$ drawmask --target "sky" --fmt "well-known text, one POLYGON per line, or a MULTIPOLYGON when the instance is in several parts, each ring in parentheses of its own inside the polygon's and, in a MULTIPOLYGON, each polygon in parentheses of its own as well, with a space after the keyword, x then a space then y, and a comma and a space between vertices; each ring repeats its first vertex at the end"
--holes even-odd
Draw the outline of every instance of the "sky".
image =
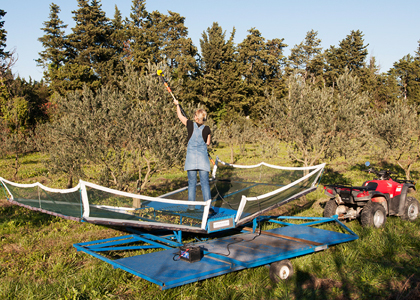
MULTIPOLYGON (((419 46, 420 34, 420 0, 414 0, 346 0, 287 0, 210 0, 146 0, 146 11, 157 11, 166 14, 170 11, 178 13, 185 18, 185 24, 188 29, 188 35, 198 49, 203 32, 215 22, 225 31, 227 39, 235 26, 236 32, 234 41, 237 45, 244 40, 250 28, 256 28, 266 40, 277 38, 283 39, 288 46, 283 53, 288 56, 292 48, 304 40, 307 32, 311 30, 317 30, 323 49, 335 46, 354 30, 363 31, 365 45, 368 44, 368 57, 374 56, 382 72, 387 72, 395 63, 408 54, 414 55, 419 46)), ((43 75, 43 69, 37 66, 35 61, 43 49, 42 45, 37 39, 45 34, 41 29, 49 18, 51 2, 57 4, 61 10, 59 17, 68 27, 66 33, 70 33, 74 23, 72 11, 77 10, 77 0, 1 0, 0 8, 6 12, 4 28, 7 32, 6 51, 15 48, 18 60, 13 69, 14 74, 26 79, 41 80, 43 75)), ((113 19, 116 4, 123 18, 129 17, 133 0, 101 0, 102 8, 108 18, 113 19)))

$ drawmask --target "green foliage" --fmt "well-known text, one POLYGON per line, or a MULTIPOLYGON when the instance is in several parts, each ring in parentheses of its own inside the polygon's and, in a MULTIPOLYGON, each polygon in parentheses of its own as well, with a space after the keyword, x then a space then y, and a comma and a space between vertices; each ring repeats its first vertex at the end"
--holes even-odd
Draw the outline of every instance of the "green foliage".
POLYGON ((189 73, 194 74, 197 70, 197 64, 196 60, 197 50, 188 36, 188 30, 184 23, 186 19, 177 13, 169 11, 169 16, 156 11, 150 13, 145 10, 145 1, 141 0, 134 0, 131 11, 130 18, 127 23, 128 41, 127 54, 126 58, 131 61, 136 71, 142 73, 146 72, 148 62, 155 63, 163 63, 168 66, 173 73, 178 81, 188 81, 184 84, 188 86, 189 73))
POLYGON ((299 72, 306 81, 310 77, 313 82, 319 80, 319 76, 323 76, 324 58, 322 52, 322 47, 320 47, 321 39, 317 38, 318 32, 311 29, 307 34, 304 41, 299 44, 294 46, 291 50, 291 54, 288 58, 288 67, 286 70, 289 74, 294 70, 299 70, 299 72))
POLYGON ((382 145, 379 148, 383 157, 388 158, 393 162, 396 162, 405 172, 406 179, 410 179, 410 172, 413 166, 420 158, 420 122, 417 113, 418 109, 418 105, 410 105, 405 101, 402 100, 386 107, 383 112, 374 112, 372 116, 370 127, 374 135, 382 145))
POLYGON ((283 55, 283 48, 288 46, 282 41, 285 39, 276 39, 265 41, 260 32, 256 28, 251 28, 246 38, 238 46, 240 69, 245 86, 246 91, 243 108, 244 114, 257 120, 262 109, 266 107, 267 103, 266 99, 264 95, 266 90, 272 91, 276 96, 281 96, 284 89, 284 82, 281 76, 281 66, 285 58, 283 55))
POLYGON ((29 102, 23 97, 17 97, 19 96, 12 97, 5 89, 7 90, 6 86, 2 84, 2 88, 4 97, 0 98, 0 151, 4 154, 14 154, 15 158, 14 164, 11 166, 15 169, 13 177, 16 180, 20 165, 19 156, 29 150, 33 149, 32 147, 29 128, 29 102))
POLYGON ((66 65, 76 65, 80 68, 63 68, 66 79, 80 78, 84 84, 88 84, 89 87, 95 89, 99 88, 100 84, 104 84, 108 83, 113 75, 111 63, 114 52, 109 37, 112 33, 111 23, 102 10, 100 2, 96 0, 92 0, 90 4, 85 0, 78 0, 78 9, 73 12, 76 25, 72 28, 72 32, 66 38, 68 56, 66 65), (87 81, 83 80, 84 74, 90 74, 87 81))
POLYGON ((2 155, 14 154, 15 160, 11 167, 15 170, 13 178, 17 178, 18 173, 20 166, 20 156, 28 151, 33 151, 35 148, 33 142, 33 132, 37 123, 45 122, 46 116, 43 110, 43 104, 45 104, 49 93, 44 83, 32 82, 27 82, 23 79, 18 78, 14 79, 9 69, 4 78, 0 78, 0 151, 2 155))
POLYGON ((411 103, 420 104, 420 54, 414 57, 408 54, 398 61, 399 62, 394 63, 394 67, 390 70, 390 74, 398 79, 400 89, 403 95, 404 99, 406 99, 411 103))
POLYGON ((203 32, 200 44, 202 53, 201 62, 201 70, 202 76, 198 81, 202 93, 199 97, 200 101, 207 107, 211 115, 218 121, 231 112, 242 112, 245 96, 244 86, 241 79, 237 61, 233 39, 235 34, 234 28, 228 41, 225 40, 226 32, 223 32, 222 28, 215 22, 212 27, 207 29, 207 33, 203 32))
POLYGON ((326 154, 331 157, 338 156, 343 156, 347 159, 357 158, 363 151, 365 146, 369 140, 370 132, 368 125, 368 116, 370 112, 369 103, 369 98, 367 93, 362 91, 362 86, 358 77, 355 76, 346 69, 343 75, 339 76, 334 91, 334 104, 332 108, 332 123, 329 125, 331 130, 329 138, 331 138, 326 154))
POLYGON ((326 88, 322 89, 313 88, 310 84, 306 84, 301 77, 290 76, 288 83, 289 96, 279 99, 272 95, 268 96, 270 105, 266 113, 265 123, 268 128, 274 131, 278 138, 287 142, 291 148, 290 154, 293 160, 299 161, 305 166, 310 166, 317 162, 324 154, 334 133, 332 128, 333 118, 334 103, 332 90, 326 88))
POLYGON ((40 29, 46 33, 37 40, 42 43, 44 50, 39 53, 40 58, 37 60, 37 64, 44 67, 44 77, 46 81, 50 83, 51 90, 60 90, 60 83, 58 80, 58 74, 59 68, 63 66, 66 60, 65 47, 65 34, 64 30, 68 26, 63 24, 58 15, 60 12, 60 7, 53 3, 50 6, 50 10, 49 21, 42 23, 45 27, 40 29))
POLYGON ((250 119, 244 117, 238 116, 234 116, 236 117, 226 118, 220 122, 216 133, 216 137, 219 141, 223 142, 229 146, 230 150, 230 163, 235 163, 235 158, 234 149, 238 144, 242 155, 243 153, 244 155, 246 143, 254 143, 257 139, 257 130, 250 119))
POLYGON ((360 146, 366 142, 366 120, 365 113, 368 106, 368 96, 359 92, 360 86, 358 78, 351 76, 348 71, 338 78, 336 89, 325 87, 321 89, 307 81, 303 77, 296 75, 290 76, 288 82, 288 96, 280 99, 272 95, 267 95, 269 106, 266 112, 264 123, 268 130, 273 132, 279 139, 286 142, 290 147, 289 154, 293 160, 300 162, 305 166, 313 165, 325 156, 346 155, 354 154, 353 148, 361 151, 360 146))
POLYGON ((359 30, 355 31, 353 29, 348 36, 339 43, 339 47, 337 48, 333 46, 326 51, 326 57, 327 65, 325 74, 326 80, 328 86, 334 86, 339 75, 343 75, 346 69, 347 69, 360 78, 364 77, 366 61, 365 61, 368 54, 367 48, 368 44, 364 45, 363 33, 359 30))
MULTIPOLYGON (((57 118, 39 128, 39 147, 44 151, 48 152, 51 158, 48 163, 52 170, 68 173, 70 187, 73 182, 73 177, 79 178, 84 175, 83 167, 87 162, 101 167, 101 182, 107 186, 112 186, 120 190, 135 189, 130 185, 132 176, 137 177, 137 187, 142 190, 148 182, 151 175, 163 168, 169 168, 175 165, 180 165, 185 154, 185 134, 184 130, 177 121, 174 108, 164 88, 157 78, 150 75, 139 76, 132 66, 127 65, 126 76, 120 79, 118 85, 121 89, 117 90, 108 86, 94 92, 86 87, 81 92, 77 91, 68 93, 66 97, 57 100, 57 118)), ((149 65, 150 74, 155 74, 159 66, 149 65)))
MULTIPOLYGON (((185 130, 176 117, 175 110, 171 99, 158 78, 151 76, 159 69, 165 71, 169 70, 160 64, 159 66, 148 64, 148 75, 140 76, 130 65, 127 69, 127 76, 124 81, 120 84, 122 87, 121 92, 128 108, 132 105, 132 107, 124 111, 124 120, 120 120, 122 128, 120 134, 124 133, 127 145, 136 152, 136 164, 139 171, 138 176, 139 180, 137 185, 142 190, 148 182, 151 175, 159 170, 182 165, 186 152, 186 134, 185 130), (148 170, 142 180, 142 169, 144 167, 148 170)), ((187 111, 191 111, 191 108, 186 107, 187 111)), ((165 78, 170 81, 170 77, 165 78)))
POLYGON ((385 106, 394 102, 400 97, 401 93, 398 87, 397 79, 393 76, 389 76, 384 73, 379 74, 377 65, 374 57, 372 57, 367 68, 366 76, 363 79, 363 91, 367 91, 369 94, 370 102, 370 106, 375 109, 380 110, 385 106))
MULTIPOLYGON (((0 21, 0 62, 1 61, 8 56, 8 52, 6 50, 5 52, 6 43, 7 37, 6 39, 7 31, 3 28, 4 26, 4 21, 0 21)), ((5 16, 7 12, 6 12, 2 9, 0 9, 0 20, 5 16)))
POLYGON ((18 97, 24 98, 27 103, 28 110, 28 114, 27 127, 33 130, 38 123, 43 123, 47 118, 45 111, 45 106, 47 103, 50 96, 50 91, 47 85, 43 81, 39 82, 33 81, 30 79, 28 83, 25 79, 17 78, 12 79, 8 80, 8 84, 6 86, 7 91, 12 99, 18 97))
POLYGON ((1 108, 2 117, 6 124, 6 127, 10 129, 12 132, 22 130, 24 130, 28 120, 28 102, 24 98, 20 97, 14 97, 7 102, 2 105, 1 108))

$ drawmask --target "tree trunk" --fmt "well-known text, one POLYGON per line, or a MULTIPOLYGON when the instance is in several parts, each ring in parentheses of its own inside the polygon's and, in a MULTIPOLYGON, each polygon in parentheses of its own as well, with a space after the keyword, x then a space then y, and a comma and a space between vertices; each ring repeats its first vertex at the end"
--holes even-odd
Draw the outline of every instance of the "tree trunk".
POLYGON ((143 189, 146 185, 149 177, 150 177, 151 171, 151 161, 149 160, 144 156, 143 157, 145 160, 147 164, 147 171, 145 175, 144 181, 141 186, 140 190, 142 191, 143 189))
POLYGON ((67 187, 67 189, 69 189, 73 187, 73 177, 71 173, 68 178, 67 187))

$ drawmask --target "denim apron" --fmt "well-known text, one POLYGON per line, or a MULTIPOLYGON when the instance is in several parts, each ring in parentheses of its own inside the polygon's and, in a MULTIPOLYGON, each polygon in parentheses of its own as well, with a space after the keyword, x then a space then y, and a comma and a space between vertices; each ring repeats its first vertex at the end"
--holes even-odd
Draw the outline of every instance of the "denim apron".
POLYGON ((187 152, 184 170, 188 171, 189 170, 202 170, 210 172, 210 163, 208 157, 207 149, 207 145, 204 141, 202 136, 202 132, 205 126, 203 125, 199 127, 194 121, 194 128, 193 133, 188 143, 187 148, 187 152))

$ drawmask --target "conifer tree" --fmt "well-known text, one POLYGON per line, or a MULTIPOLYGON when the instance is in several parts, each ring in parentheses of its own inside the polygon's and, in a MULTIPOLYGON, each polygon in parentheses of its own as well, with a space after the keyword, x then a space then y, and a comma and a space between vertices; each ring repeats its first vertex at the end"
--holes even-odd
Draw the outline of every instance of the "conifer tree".
POLYGON ((112 34, 110 21, 102 10, 100 1, 96 0, 91 0, 90 4, 85 0, 78 0, 78 10, 71 12, 75 15, 73 18, 77 24, 72 29, 72 33, 68 35, 68 61, 63 71, 63 75, 69 84, 67 88, 72 90, 81 88, 85 84, 94 89, 100 88, 101 84, 107 83, 112 75, 112 61, 110 61, 114 54, 111 43, 109 38, 112 34))
POLYGON ((141 0, 134 0, 131 9, 130 18, 127 22, 127 29, 129 33, 129 39, 126 43, 126 48, 130 61, 137 71, 143 74, 147 72, 147 67, 148 63, 163 63, 170 68, 172 79, 171 85, 173 89, 178 91, 178 95, 183 101, 192 102, 197 100, 197 92, 193 79, 196 78, 198 72, 197 59, 197 49, 188 36, 188 30, 184 23, 185 18, 174 12, 169 11, 169 16, 156 11, 150 13, 145 10, 145 1, 141 0))
POLYGON ((130 54, 130 60, 136 71, 143 72, 145 71, 145 67, 149 61, 153 62, 153 53, 157 51, 157 41, 156 34, 153 34, 154 29, 151 23, 150 15, 147 11, 145 5, 146 0, 133 0, 131 8, 130 19, 126 20, 127 25, 127 29, 129 37, 127 47, 130 54))
POLYGON ((317 38, 318 32, 313 30, 306 33, 305 40, 298 45, 296 45, 291 49, 291 53, 288 58, 288 68, 287 72, 290 73, 294 70, 298 70, 305 80, 310 76, 314 82, 318 78, 323 75, 324 62, 324 58, 322 52, 322 47, 320 47, 321 39, 317 38))
POLYGON ((178 61, 181 54, 181 45, 180 41, 188 37, 188 32, 187 28, 184 23, 186 18, 179 15, 179 14, 168 10, 169 15, 163 15, 162 25, 157 27, 162 27, 162 38, 161 36, 162 43, 162 47, 160 51, 161 60, 166 62, 172 70, 179 67, 178 61))
POLYGON ((266 89, 273 90, 280 97, 284 89, 281 76, 281 67, 284 62, 283 48, 288 46, 283 43, 283 39, 275 39, 266 42, 259 31, 255 28, 251 28, 246 38, 238 45, 239 55, 239 61, 241 65, 241 71, 246 87, 246 103, 243 110, 245 114, 257 118, 262 109, 266 106, 267 102, 264 94, 266 89))
POLYGON ((110 64, 114 78, 118 78, 118 75, 122 75, 124 71, 124 59, 123 59, 126 54, 124 50, 124 44, 128 39, 128 33, 125 25, 122 19, 121 13, 117 6, 115 6, 114 18, 111 21, 111 29, 112 35, 111 33, 110 40, 111 48, 113 49, 114 55, 111 57, 110 64))
POLYGON ((240 113, 242 109, 241 104, 243 101, 245 92, 244 92, 233 41, 235 33, 234 28, 228 40, 225 40, 226 34, 219 25, 215 22, 212 26, 207 29, 207 33, 203 32, 200 42, 201 52, 201 67, 202 77, 199 84, 202 92, 199 98, 201 103, 205 105, 216 120, 223 118, 225 114, 235 112, 240 113))
POLYGON ((168 11, 169 15, 162 15, 161 24, 157 23, 156 24, 159 29, 158 34, 160 35, 159 39, 161 43, 159 47, 158 63, 164 62, 169 68, 172 74, 173 81, 172 85, 179 88, 179 96, 182 97, 183 101, 191 102, 198 97, 194 92, 194 84, 193 79, 196 78, 198 70, 197 60, 198 52, 197 48, 193 45, 192 41, 188 36, 188 30, 185 24, 185 18, 174 12, 168 11))
POLYGON ((63 94, 64 92, 58 79, 58 75, 59 69, 66 63, 65 42, 65 34, 64 29, 68 26, 63 24, 58 15, 60 12, 60 7, 53 3, 50 6, 50 11, 49 20, 43 23, 45 27, 41 29, 45 34, 37 40, 42 43, 44 50, 39 53, 40 58, 36 60, 39 65, 44 67, 44 79, 49 83, 52 90, 59 92, 63 94))
POLYGON ((383 73, 379 73, 379 67, 377 66, 375 57, 371 57, 368 64, 365 69, 366 69, 365 75, 363 78, 363 85, 361 89, 368 92, 370 96, 370 103, 371 107, 381 110, 388 104, 392 103, 396 101, 400 95, 396 79, 392 76, 389 76, 383 73))
POLYGON ((367 48, 368 44, 364 45, 363 33, 359 30, 355 31, 352 30, 350 34, 340 42, 338 47, 331 46, 326 52, 326 60, 327 62, 325 75, 328 86, 334 86, 338 77, 344 73, 346 68, 355 75, 358 76, 363 84, 365 74, 366 58, 368 54, 367 48))
POLYGON ((6 45, 7 35, 7 31, 3 28, 4 26, 4 21, 1 20, 6 14, 5 10, 0 9, 0 80, 0 85, 5 85, 7 80, 6 79, 8 71, 10 74, 10 67, 14 64, 15 60, 13 57, 13 50, 11 54, 9 51, 5 51, 6 45))
POLYGON ((7 12, 3 11, 5 10, 0 9, 0 59, 1 61, 5 59, 8 55, 8 52, 5 51, 6 43, 7 37, 6 39, 7 31, 3 28, 4 26, 4 22, 6 21, 1 21, 1 19, 5 16, 7 12))
POLYGON ((408 103, 411 104, 415 103, 420 104, 420 56, 413 57, 412 55, 408 54, 394 64, 392 69, 390 70, 389 74, 393 76, 398 80, 401 91, 404 99, 407 99, 408 103))

